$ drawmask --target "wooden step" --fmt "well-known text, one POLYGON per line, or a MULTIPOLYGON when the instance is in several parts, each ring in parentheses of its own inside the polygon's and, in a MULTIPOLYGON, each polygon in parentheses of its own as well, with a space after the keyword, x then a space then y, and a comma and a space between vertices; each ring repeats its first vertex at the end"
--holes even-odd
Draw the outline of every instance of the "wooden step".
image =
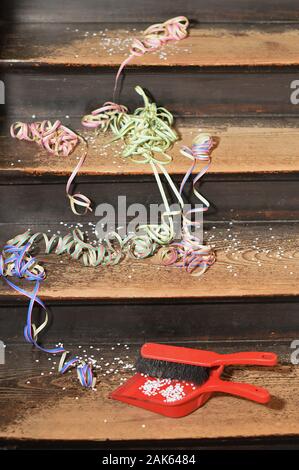
MULTIPOLYGON (((174 161, 166 167, 178 185, 189 166, 189 161, 179 153, 182 144, 189 145, 199 129, 207 131, 220 140, 218 147, 212 152, 212 163, 208 172, 203 179, 200 189, 212 205, 206 216, 207 220, 299 220, 298 190, 297 125, 296 119, 177 119, 176 127, 182 139, 169 151, 174 161)), ((70 222, 75 219, 65 199, 65 185, 67 178, 76 164, 81 148, 68 158, 52 157, 33 143, 16 141, 9 136, 9 126, 16 118, 6 119, 0 139, 0 194, 2 202, 2 222, 34 223, 40 220, 41 210, 45 221, 56 223, 61 220, 70 222), (10 209, 11 203, 15 208, 13 213, 10 209)), ((147 206, 161 200, 150 166, 135 164, 121 157, 121 145, 117 143, 108 146, 109 136, 95 136, 94 132, 83 134, 89 139, 89 154, 80 174, 76 179, 76 189, 87 195, 93 200, 94 207, 103 202, 110 203, 117 209, 119 195, 126 196, 128 205, 138 202, 147 206), (117 183, 118 187, 117 191, 111 191, 111 183, 117 183)), ((83 129, 78 118, 72 116, 68 119, 64 118, 63 122, 73 128, 83 129)), ((198 201, 191 196, 190 187, 187 183, 186 190, 187 200, 194 203, 198 201)), ((94 213, 80 219, 84 222, 88 220, 97 223, 97 218, 94 213)), ((27 116, 19 119, 29 122, 32 118, 27 116)))
MULTIPOLYGON (((253 298, 294 296, 299 296, 299 286, 298 241, 298 224, 276 224, 219 225, 205 233, 205 242, 215 247, 217 254, 217 262, 200 278, 193 277, 178 268, 161 266, 156 258, 139 261, 125 260, 117 266, 105 268, 85 268, 78 262, 54 255, 40 257, 47 267, 48 276, 40 291, 42 298, 49 300, 76 300, 157 299, 199 299, 253 298)), ((6 299, 21 298, 2 281, 1 296, 6 299)), ((23 281, 21 285, 26 286, 29 282, 23 281)))
MULTIPOLYGON (((43 283, 40 293, 52 313, 51 327, 44 338, 48 344, 62 340, 127 341, 131 342, 142 341, 230 340, 243 339, 282 339, 297 338, 299 334, 298 313, 299 294, 298 289, 298 223, 288 224, 277 223, 265 224, 233 224, 225 223, 205 227, 204 241, 215 246, 217 262, 200 280, 184 273, 178 268, 166 268, 158 265, 156 260, 150 259, 138 262, 123 261, 119 266, 103 268, 86 268, 66 257, 46 256, 40 252, 37 256, 44 264, 48 277, 43 283)), ((17 339, 21 340, 28 302, 26 298, 16 293, 0 279, 0 328, 3 340, 17 339)), ((67 228, 62 225, 52 226, 46 223, 37 226, 15 224, 0 224, 1 246, 8 239, 30 227, 32 232, 43 231, 50 235, 57 232, 66 233, 67 228)), ((80 228, 90 234, 92 227, 86 223, 80 228)), ((21 282, 22 286, 27 290, 32 288, 31 283, 21 282)), ((70 231, 77 224, 67 224, 70 231)))
POLYGON ((24 445, 32 440, 37 444, 37 440, 90 441, 109 441, 109 447, 117 440, 119 445, 133 441, 154 441, 157 445, 167 441, 182 440, 186 443, 196 440, 198 444, 204 439, 215 440, 226 438, 286 438, 291 435, 298 437, 299 431, 298 418, 298 369, 290 364, 290 354, 289 343, 262 342, 250 343, 245 341, 236 343, 187 343, 190 347, 204 348, 226 353, 244 350, 266 350, 278 352, 280 359, 280 365, 272 368, 252 367, 231 367, 226 369, 224 379, 253 383, 267 388, 272 396, 271 402, 266 406, 224 395, 214 396, 206 405, 187 417, 172 421, 167 418, 124 404, 109 400, 107 395, 120 384, 121 380, 131 376, 132 372, 128 367, 133 366, 139 346, 135 344, 113 343, 108 344, 87 342, 69 345, 75 354, 84 351, 91 352, 103 367, 103 371, 99 373, 97 391, 84 391, 77 382, 74 372, 61 377, 56 373, 57 359, 53 358, 50 362, 47 355, 31 350, 29 346, 23 343, 8 343, 6 350, 6 363, 0 370, 1 397, 1 423, 0 436, 8 444, 11 439, 16 443, 21 439, 24 445), (123 358, 124 364, 120 365, 115 357, 123 358), (110 374, 103 375, 107 368, 110 374))
MULTIPOLYGON (((209 174, 226 175, 237 175, 241 174, 249 176, 255 174, 287 174, 299 172, 299 157, 298 146, 299 132, 296 119, 221 119, 205 119, 183 120, 179 119, 175 125, 177 131, 181 138, 168 153, 172 156, 173 160, 167 167, 168 173, 176 175, 185 175, 190 162, 179 152, 182 145, 190 146, 194 137, 198 134, 200 129, 204 132, 208 132, 220 142, 212 154, 212 163, 209 170, 209 174)), ((0 179, 6 180, 18 176, 32 175, 41 177, 54 176, 65 176, 72 172, 77 157, 82 154, 79 147, 70 158, 60 157, 53 157, 32 143, 16 141, 10 137, 7 125, 0 138, 0 179)), ((101 134, 97 135, 93 132, 85 132, 82 124, 77 130, 89 141, 89 152, 85 163, 79 174, 91 176, 97 175, 110 176, 137 175, 151 175, 152 171, 150 165, 139 165, 121 157, 121 144, 117 142, 109 144, 113 136, 109 134, 101 134)), ((63 121, 67 126, 78 125, 78 119, 72 117, 63 121)), ((24 121, 33 119, 27 116, 24 121)))
MULTIPOLYGON (((212 24, 198 27, 191 27, 189 36, 181 41, 170 43, 164 46, 156 52, 146 54, 142 57, 135 57, 127 67, 156 67, 161 66, 170 68, 175 66, 183 67, 254 66, 292 66, 299 64, 298 51, 299 27, 295 24, 290 25, 236 26, 216 26, 212 24)), ((127 24, 61 24, 48 24, 46 29, 43 24, 20 24, 3 36, 4 43, 1 48, 0 64, 6 64, 12 66, 30 64, 37 66, 66 66, 118 67, 129 54, 131 42, 134 37, 141 37, 145 25, 127 24), (38 45, 35 41, 38 36, 38 45)))
MULTIPOLYGON (((160 52, 147 54, 136 60, 127 68, 122 81, 121 102, 133 108, 140 105, 140 101, 134 90, 136 83, 149 90, 156 101, 178 115, 191 116, 241 116, 298 115, 298 106, 291 101, 293 81, 297 80, 298 52, 296 47, 299 30, 297 25, 265 25, 261 28, 238 26, 217 27, 212 25, 208 27, 191 28, 190 37, 180 42, 166 45, 160 52), (171 80, 171 94, 168 88, 171 80)), ((1 78, 6 85, 6 105, 0 110, 2 114, 18 116, 31 115, 46 115, 50 117, 61 117, 67 115, 83 115, 112 98, 115 75, 118 66, 127 55, 133 31, 134 25, 107 25, 104 29, 99 23, 90 25, 89 30, 81 25, 49 24, 46 29, 42 24, 19 25, 10 31, 11 25, 6 31, 0 53, 1 78), (38 47, 35 38, 40 37, 38 47), (125 45, 119 46, 121 39, 125 45)))

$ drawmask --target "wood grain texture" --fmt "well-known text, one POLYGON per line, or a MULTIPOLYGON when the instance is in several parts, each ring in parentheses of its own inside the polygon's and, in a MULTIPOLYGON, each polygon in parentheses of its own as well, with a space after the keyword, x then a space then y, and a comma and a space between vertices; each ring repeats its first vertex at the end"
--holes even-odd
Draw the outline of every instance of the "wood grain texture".
MULTIPOLYGON (((200 278, 191 276, 179 268, 161 266, 156 258, 140 261, 124 261, 117 266, 105 268, 84 268, 80 263, 53 255, 47 256, 40 255, 40 259, 44 261, 47 268, 48 278, 43 284, 40 291, 42 298, 53 300, 104 299, 135 299, 186 298, 190 299, 241 298, 255 297, 261 299, 266 296, 299 296, 299 268, 298 223, 290 224, 277 224, 241 225, 237 224, 227 227, 211 229, 205 236, 205 241, 216 249, 217 262, 200 278)), ((1 278, 1 299, 21 297, 4 284, 1 278)))
MULTIPOLYGON (((299 30, 297 25, 275 26, 264 25, 260 28, 242 26, 238 27, 227 27, 203 26, 196 28, 191 28, 189 36, 184 40, 170 43, 164 46, 156 52, 146 54, 131 61, 129 66, 164 66, 168 67, 179 66, 215 67, 220 66, 287 66, 299 64, 299 50, 298 46, 299 30)), ((47 29, 41 24, 31 24, 17 26, 13 31, 3 35, 0 58, 2 63, 9 63, 13 66, 19 64, 32 63, 36 65, 58 65, 77 66, 118 67, 123 60, 128 56, 133 37, 142 38, 142 29, 136 25, 108 25, 102 26, 98 24, 78 25, 47 25, 47 29)))
MULTIPOLYGON (((282 298, 258 299, 253 297, 220 301, 216 299, 172 299, 116 300, 99 300, 47 301, 47 306, 51 313, 51 325, 42 339, 44 346, 50 346, 62 340, 66 342, 98 341, 105 342, 122 341, 126 342, 149 341, 163 342, 168 341, 192 341, 205 340, 210 341, 246 340, 257 340, 261 338, 265 340, 299 338, 299 325, 298 318, 299 298, 282 298)), ((1 339, 6 343, 12 340, 21 342, 27 311, 27 304, 11 298, 9 302, 1 300, 0 309, 0 323, 1 339)), ((35 318, 41 322, 41 318, 35 310, 35 318)))
MULTIPOLYGON (((226 369, 224 379, 253 383, 267 388, 272 396, 271 402, 266 406, 224 395, 214 396, 206 405, 189 416, 178 420, 173 420, 108 399, 108 394, 120 384, 122 378, 130 377, 133 373, 125 367, 133 365, 137 353, 138 345, 94 344, 92 352, 104 369, 98 371, 98 384, 96 392, 85 391, 81 389, 73 373, 61 377, 57 376, 55 358, 48 362, 47 356, 30 350, 29 346, 12 343, 7 345, 7 363, 1 370, 0 382, 1 386, 0 402, 6 406, 1 406, 1 422, 0 437, 8 439, 47 439, 111 441, 118 440, 122 441, 151 439, 162 441, 168 439, 192 439, 211 438, 298 435, 299 431, 298 418, 298 395, 296 391, 299 384, 298 369, 289 363, 289 348, 278 343, 248 343, 244 342, 235 343, 213 344, 212 349, 224 353, 246 350, 263 350, 276 351, 280 357, 280 366, 272 368, 252 367, 235 367, 226 369), (124 364, 119 366, 114 357, 124 358, 124 364), (108 367, 109 363, 110 374, 103 375, 108 367)), ((195 343, 188 346, 206 349, 211 349, 209 343, 195 343)), ((82 349, 90 351, 90 343, 80 343, 82 349)), ((74 343, 71 347, 74 353, 81 352, 74 343)))
MULTIPOLYGON (((241 340, 245 338, 249 340, 257 340, 261 338, 265 340, 297 338, 299 334, 298 312, 299 296, 276 296, 272 297, 240 296, 236 298, 213 299, 213 297, 204 300, 199 293, 198 297, 192 299, 175 297, 171 298, 119 299, 58 299, 52 298, 47 300, 47 306, 51 313, 51 325, 43 339, 48 347, 59 340, 68 341, 87 341, 106 342, 121 341, 125 342, 156 341, 241 340)), ((6 343, 12 341, 22 341, 23 328, 28 304, 26 300, 11 296, 5 299, 3 295, 0 299, 0 323, 1 339, 6 343)), ((225 234, 224 238, 228 239, 228 235, 234 232, 235 227, 228 224, 218 224, 218 230, 211 228, 215 225, 205 224, 206 240, 212 241, 216 230, 216 239, 225 234)), ((28 225, 15 224, 0 226, 0 241, 1 247, 10 238, 26 230, 28 225)), ((55 226, 47 224, 31 226, 32 232, 41 231, 54 233, 61 229, 61 224, 55 226)), ((232 266, 225 275, 234 278, 232 283, 237 283, 238 277, 233 276, 232 266)), ((259 226, 255 226, 256 238, 251 228, 252 239, 258 238, 259 226)), ((290 233, 287 223, 280 229, 286 234, 290 233)), ((86 222, 80 229, 90 231, 90 226, 86 222)), ((47 257, 44 257, 47 272, 51 272, 51 267, 47 263, 47 257)), ((34 312, 37 322, 41 320, 38 309, 34 312)), ((94 271, 98 276, 103 274, 98 269, 94 271)), ((83 276, 88 274, 82 271, 83 276)), ((237 239, 232 243, 241 241, 237 239)), ((296 234, 296 226, 293 233, 296 234)), ((172 279, 176 276, 175 272, 172 279)))
MULTIPOLYGON (((120 102, 133 110, 141 105, 140 96, 134 91, 137 84, 148 90, 158 104, 164 106, 175 115, 194 117, 261 117, 265 116, 288 117, 298 115, 298 106, 291 103, 290 97, 292 92, 291 83, 299 78, 295 67, 255 68, 246 69, 226 67, 225 68, 171 67, 156 67, 153 74, 153 68, 143 67, 130 68, 126 71, 122 85, 120 102)), ((3 68, 2 79, 6 86, 6 104, 0 108, 0 114, 17 117, 27 117, 29 121, 33 116, 65 119, 65 115, 74 116, 83 116, 112 98, 115 68, 99 69, 86 67, 73 67, 69 69, 65 67, 34 67, 30 66, 9 67, 3 68)))
POLYGON ((193 21, 201 23, 206 22, 280 22, 287 21, 298 22, 299 18, 296 0, 224 0, 211 0, 207 2, 203 0, 163 0, 163 2, 156 0, 87 0, 83 3, 79 0, 66 0, 62 3, 58 0, 47 0, 2 0, 0 8, 1 18, 6 21, 27 22, 92 22, 96 21, 103 22, 128 22, 137 21, 142 23, 146 20, 152 22, 160 22, 168 18, 184 14, 193 21))
MULTIPOLYGON (((299 221, 298 186, 298 174, 288 176, 279 174, 244 177, 235 175, 226 177, 207 175, 200 186, 200 191, 210 202, 210 209, 205 215, 205 219, 211 222, 222 221, 299 221)), ((19 176, 15 175, 12 179, 2 180, 0 186, 0 217, 2 223, 18 223, 29 226, 47 222, 56 224, 61 221, 70 224, 78 222, 71 210, 65 194, 66 177, 51 178, 49 175, 42 178, 35 176, 28 176, 24 175, 19 176)), ((143 218, 144 223, 148 220, 150 204, 162 203, 159 190, 153 176, 130 176, 114 177, 80 176, 76 179, 76 191, 86 194, 93 202, 93 212, 80 217, 80 222, 90 222, 96 225, 102 217, 101 213, 102 205, 96 213, 96 207, 103 203, 110 204, 114 209, 120 225, 127 224, 131 217, 127 221, 123 214, 127 209, 136 215, 136 203, 143 204, 147 209, 147 218, 143 218), (117 191, 111 191, 112 184, 117 184, 117 191), (125 204, 126 209, 122 210, 125 204)), ((185 201, 191 204, 198 203, 197 199, 192 196, 191 184, 186 184, 185 201)), ((175 184, 179 186, 182 177, 174 177, 175 184)), ((170 194, 170 200, 175 203, 175 198, 170 194)))
MULTIPOLYGON (((175 126, 181 138, 168 153, 174 160, 166 167, 170 174, 184 175, 190 165, 190 161, 180 153, 180 148, 184 145, 190 146, 194 137, 198 134, 200 129, 204 132, 209 132, 219 143, 212 153, 212 163, 209 170, 209 174, 221 174, 286 173, 299 172, 299 153, 298 148, 299 130, 291 125, 297 125, 295 120, 289 124, 282 119, 276 120, 260 121, 256 119, 242 121, 212 120, 195 119, 188 122, 181 121, 175 126)), ((8 136, 8 128, 0 138, 0 178, 17 175, 68 175, 73 170, 77 157, 82 154, 79 146, 70 158, 62 157, 53 157, 36 145, 31 143, 17 141, 8 136)), ((82 127, 77 130, 89 140, 89 151, 87 159, 80 172, 81 175, 108 175, 112 176, 131 175, 148 175, 153 174, 150 165, 138 165, 121 156, 122 144, 117 142, 109 144, 112 134, 101 134, 97 136, 94 132, 83 132, 82 127)), ((66 125, 69 120, 65 119, 66 125)))

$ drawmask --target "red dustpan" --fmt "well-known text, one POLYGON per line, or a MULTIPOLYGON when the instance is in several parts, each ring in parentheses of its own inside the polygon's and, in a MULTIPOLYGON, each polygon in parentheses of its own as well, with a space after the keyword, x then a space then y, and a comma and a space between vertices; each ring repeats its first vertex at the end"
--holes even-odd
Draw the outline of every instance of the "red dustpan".
MULTIPOLYGON (((205 404, 212 394, 216 392, 226 393, 251 400, 256 402, 266 404, 270 399, 270 395, 268 391, 260 387, 245 383, 231 382, 222 380, 221 375, 226 364, 254 364, 272 366, 277 363, 277 356, 272 353, 255 353, 240 353, 238 363, 238 354, 231 355, 217 355, 217 362, 223 364, 212 367, 208 380, 203 385, 196 385, 182 381, 167 379, 158 379, 150 377, 137 373, 124 384, 110 394, 110 398, 120 401, 158 413, 165 416, 176 418, 186 416, 205 404), (227 362, 224 360, 227 356, 227 362)), ((207 359, 209 351, 203 351, 202 357, 209 362, 207 359)), ((198 355, 202 352, 197 350, 190 350, 196 352, 197 361, 198 363, 198 355)), ((184 356, 188 348, 182 348, 184 356)), ((167 346, 163 346, 163 352, 166 353, 167 346)), ((154 348, 161 345, 148 345, 154 348)), ((164 357, 158 354, 160 361, 164 357)), ((166 360, 170 360, 170 356, 167 354, 166 360)), ((205 366, 203 359, 200 365, 205 366)), ((211 357, 216 354, 211 352, 211 357)), ((188 360, 189 364, 193 362, 188 360)))

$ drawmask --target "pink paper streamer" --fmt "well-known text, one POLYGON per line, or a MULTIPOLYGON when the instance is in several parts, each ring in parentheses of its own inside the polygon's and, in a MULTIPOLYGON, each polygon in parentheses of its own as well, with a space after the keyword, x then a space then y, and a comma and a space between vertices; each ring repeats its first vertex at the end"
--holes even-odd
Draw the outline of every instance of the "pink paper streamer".
POLYGON ((127 113, 128 109, 124 106, 111 102, 105 102, 103 106, 91 112, 91 114, 83 117, 82 121, 82 125, 88 128, 96 128, 100 127, 105 128, 110 119, 113 114, 118 113, 127 113))
POLYGON ((200 275, 210 266, 215 262, 215 255, 209 246, 203 245, 202 240, 190 232, 190 228, 198 226, 198 222, 192 221, 192 215, 199 212, 203 212, 207 211, 209 207, 209 202, 203 196, 199 194, 195 187, 196 184, 208 170, 211 162, 211 158, 210 154, 214 146, 213 138, 206 134, 202 134, 197 137, 190 148, 183 146, 180 152, 185 156, 194 160, 185 175, 180 186, 180 194, 182 194, 185 184, 192 175, 195 168, 198 162, 208 162, 193 179, 192 184, 193 188, 193 192, 196 196, 204 205, 200 208, 192 209, 186 212, 183 216, 182 238, 181 242, 175 242, 161 254, 164 265, 170 265, 174 264, 183 268, 188 272, 191 272, 198 268, 201 269, 196 275, 200 275))
MULTIPOLYGON (((10 132, 11 136, 19 140, 23 140, 31 142, 35 142, 52 155, 66 157, 70 155, 79 143, 83 143, 87 145, 83 138, 65 126, 58 120, 53 123, 47 119, 43 121, 30 123, 16 122, 11 125, 10 132)), ((68 180, 66 187, 67 196, 70 200, 71 207, 74 213, 78 215, 82 215, 76 209, 76 205, 84 208, 84 215, 89 209, 91 212, 91 201, 84 195, 77 193, 72 196, 70 189, 71 185, 82 166, 85 160, 88 151, 85 151, 68 180)))
POLYGON ((119 68, 116 76, 113 97, 115 101, 116 92, 120 76, 123 70, 134 57, 140 57, 149 52, 153 52, 157 50, 168 42, 173 41, 178 41, 183 39, 188 35, 187 29, 189 25, 189 22, 187 18, 183 16, 178 16, 160 24, 155 24, 146 29, 143 33, 144 39, 141 40, 136 38, 133 40, 129 55, 122 63, 119 68))

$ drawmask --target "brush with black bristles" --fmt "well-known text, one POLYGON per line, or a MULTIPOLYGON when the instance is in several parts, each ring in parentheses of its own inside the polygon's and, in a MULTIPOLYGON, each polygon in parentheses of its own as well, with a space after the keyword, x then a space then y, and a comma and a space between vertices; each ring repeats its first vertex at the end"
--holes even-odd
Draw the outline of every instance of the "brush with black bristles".
POLYGON ((136 362, 136 371, 156 378, 183 380, 197 385, 201 385, 207 381, 210 375, 211 368, 226 365, 258 365, 273 366, 277 364, 277 357, 275 353, 261 352, 246 352, 227 354, 222 355, 211 351, 202 350, 173 346, 151 343, 147 343, 142 346, 139 357, 136 362))

